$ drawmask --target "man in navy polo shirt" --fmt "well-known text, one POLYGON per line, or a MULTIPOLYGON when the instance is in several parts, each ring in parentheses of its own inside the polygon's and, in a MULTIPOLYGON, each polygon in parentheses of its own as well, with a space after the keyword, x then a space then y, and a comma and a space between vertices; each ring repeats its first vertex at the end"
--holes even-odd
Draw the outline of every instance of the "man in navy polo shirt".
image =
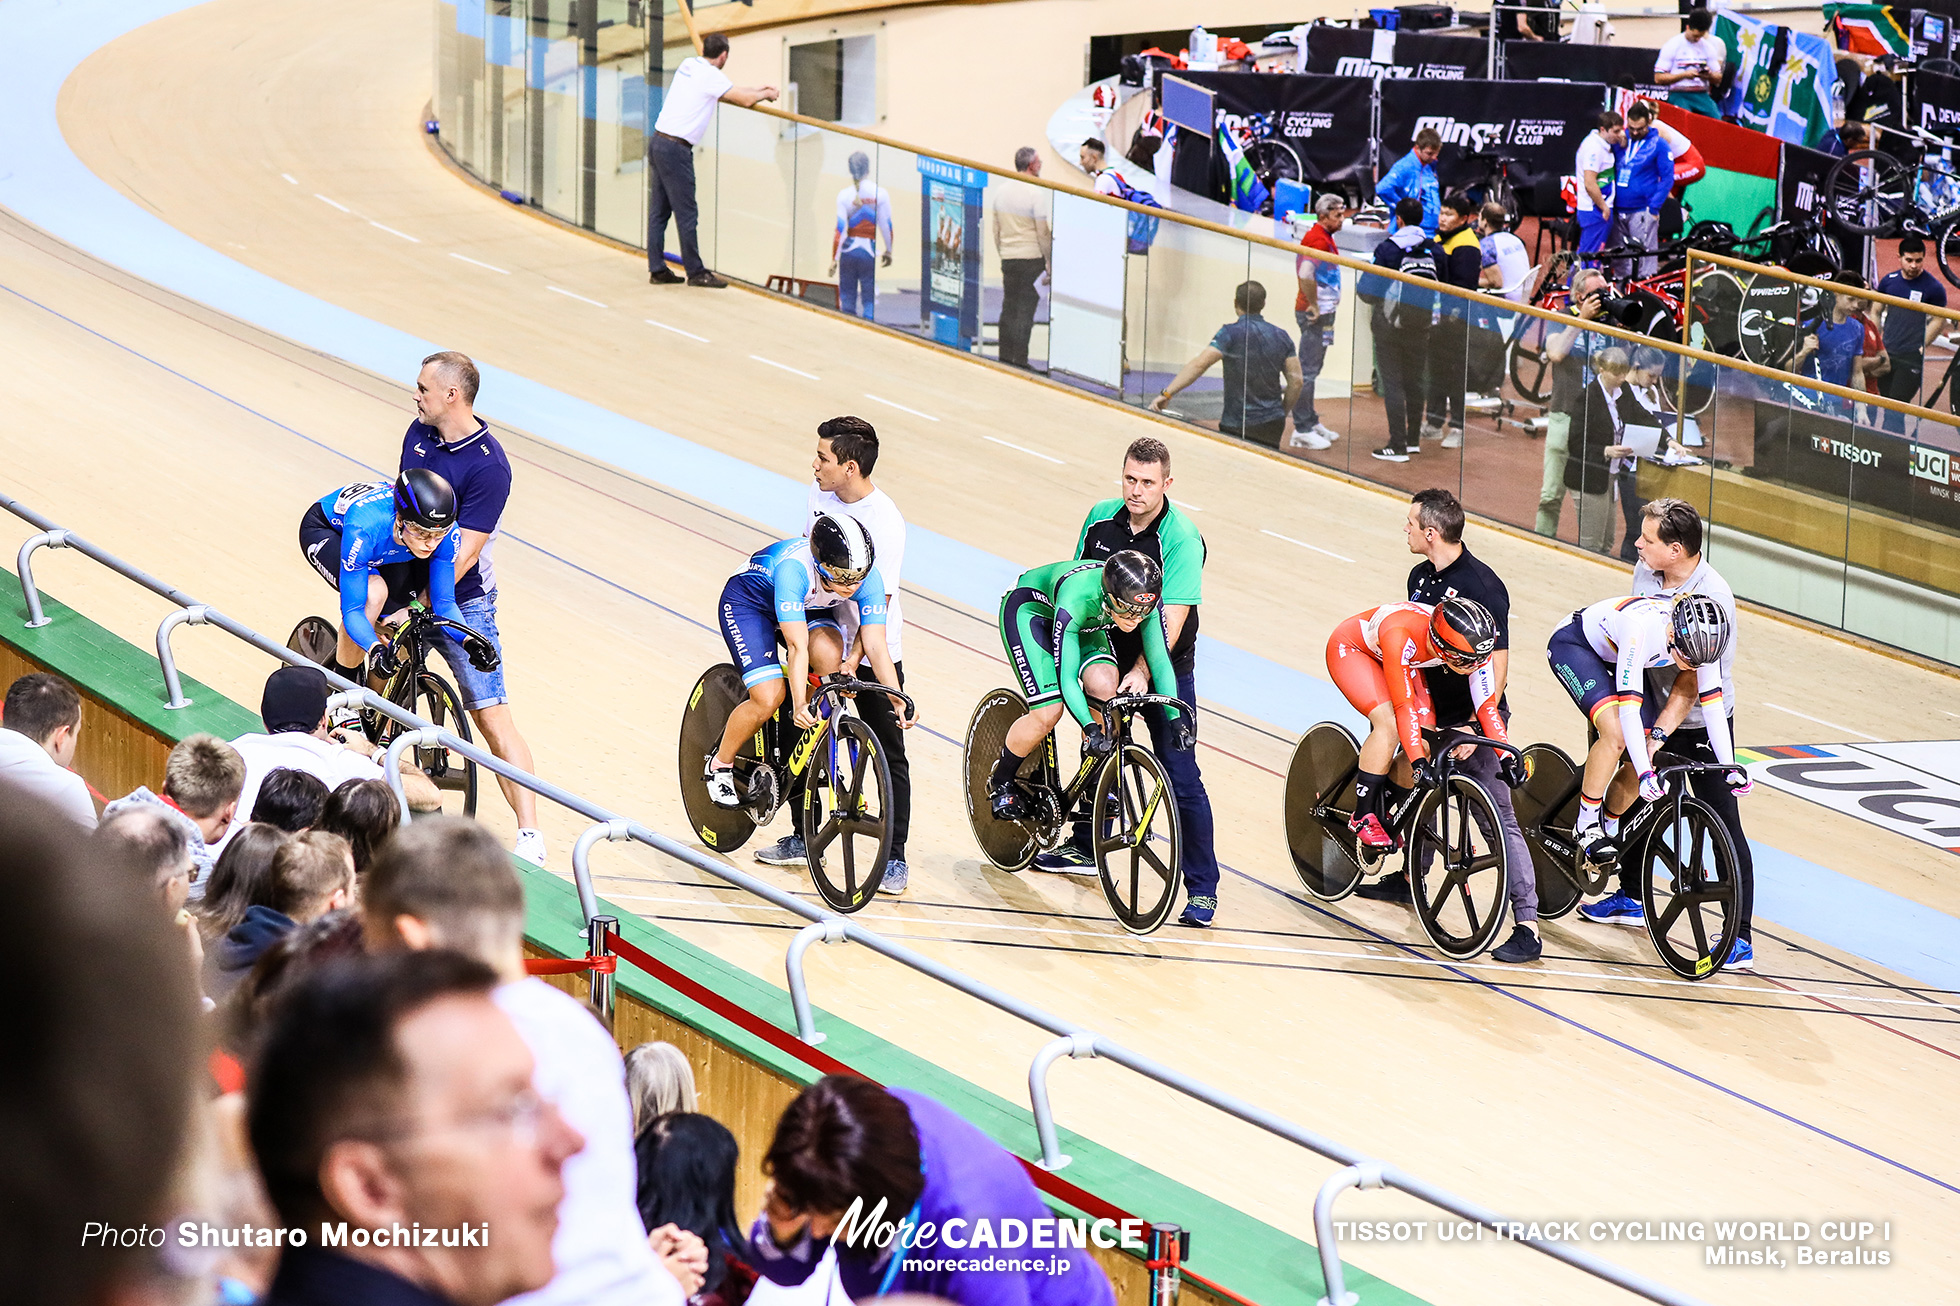
MULTIPOLYGON (((455 557, 456 597, 465 624, 498 645, 499 667, 490 673, 478 672, 452 640, 436 644, 458 684, 463 704, 494 756, 530 772, 535 770, 530 749, 514 723, 507 698, 496 612, 496 585, 491 552, 513 479, 509 462, 499 442, 472 409, 481 378, 473 362, 460 352, 446 351, 425 358, 415 387, 418 418, 407 428, 400 460, 401 470, 423 466, 441 475, 456 491, 461 541, 455 557)), ((500 777, 499 784, 517 816, 519 831, 514 853, 534 865, 544 865, 545 841, 536 826, 536 799, 534 793, 500 777)))

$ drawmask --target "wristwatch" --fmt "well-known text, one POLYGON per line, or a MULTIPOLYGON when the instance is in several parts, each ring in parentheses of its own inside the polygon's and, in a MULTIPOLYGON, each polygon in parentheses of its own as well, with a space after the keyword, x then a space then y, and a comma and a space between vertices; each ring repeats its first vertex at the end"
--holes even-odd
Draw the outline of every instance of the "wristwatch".
POLYGON ((1658 726, 1654 726, 1648 730, 1648 738, 1657 746, 1665 743, 1670 735, 1658 726))

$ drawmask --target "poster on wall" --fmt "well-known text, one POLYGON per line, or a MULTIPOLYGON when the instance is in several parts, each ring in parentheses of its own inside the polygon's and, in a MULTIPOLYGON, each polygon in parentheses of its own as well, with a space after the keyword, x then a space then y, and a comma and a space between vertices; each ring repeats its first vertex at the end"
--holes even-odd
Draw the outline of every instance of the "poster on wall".
POLYGON ((1464 161, 1467 154, 1500 152, 1515 162, 1514 174, 1557 177, 1571 173, 1578 146, 1595 126, 1608 89, 1595 83, 1536 83, 1523 95, 1517 82, 1468 80, 1435 82, 1383 81, 1380 86, 1380 168, 1385 170, 1408 149, 1415 134, 1425 128, 1435 129, 1444 141, 1436 169, 1445 185, 1469 185, 1481 169, 1464 161))
POLYGON ((965 350, 971 350, 980 335, 981 293, 981 225, 987 173, 919 155, 916 161, 922 184, 921 278, 923 323, 936 341, 965 350))
POLYGON ((1489 49, 1486 39, 1354 29, 1317 25, 1308 29, 1305 73, 1382 78, 1464 80, 1488 75, 1489 49))

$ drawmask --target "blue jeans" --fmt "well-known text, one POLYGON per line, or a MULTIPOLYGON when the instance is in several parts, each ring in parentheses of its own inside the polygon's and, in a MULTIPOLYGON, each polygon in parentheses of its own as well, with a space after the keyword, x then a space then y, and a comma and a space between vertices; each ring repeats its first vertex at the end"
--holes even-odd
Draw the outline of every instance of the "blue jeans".
POLYGON ((874 321, 876 257, 872 251, 851 248, 842 252, 838 257, 839 280, 839 308, 843 313, 874 321))
MULTIPOLYGON (((1167 712, 1161 708, 1150 708, 1144 713, 1154 748, 1168 776, 1178 810, 1182 844, 1181 865, 1187 896, 1216 897, 1220 877, 1215 851, 1213 814, 1194 749, 1181 751, 1171 747, 1171 733, 1167 712)), ((1180 672, 1177 679, 1179 698, 1197 708, 1193 671, 1180 672)))
POLYGON ((1296 310, 1296 320, 1300 333, 1298 353, 1302 379, 1302 388, 1294 409, 1295 430, 1308 430, 1321 421, 1315 405, 1315 382, 1323 367, 1325 355, 1333 340, 1336 314, 1329 312, 1310 317, 1305 310, 1296 310))
POLYGON ((446 636, 436 640, 436 647, 457 683, 463 708, 468 712, 508 702, 502 663, 503 654, 495 613, 495 590, 459 603, 463 623, 483 636, 497 649, 499 660, 497 670, 483 673, 471 665, 461 646, 446 636))

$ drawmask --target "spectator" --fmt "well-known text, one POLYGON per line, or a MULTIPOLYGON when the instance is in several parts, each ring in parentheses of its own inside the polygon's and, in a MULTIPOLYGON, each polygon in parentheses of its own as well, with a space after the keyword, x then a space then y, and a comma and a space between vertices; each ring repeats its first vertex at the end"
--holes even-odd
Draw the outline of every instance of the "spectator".
POLYGON ((223 1040, 231 1047, 248 1053, 258 1042, 275 1001, 287 987, 311 969, 337 958, 361 955, 365 951, 362 921, 357 910, 344 906, 324 914, 279 936, 233 989, 227 1002, 223 1040))
POLYGON ((338 786, 327 798, 317 824, 318 828, 346 839, 350 847, 357 876, 364 875, 379 850, 400 824, 399 804, 385 782, 372 780, 349 780, 338 786))
POLYGON ((648 1041, 635 1046, 625 1057, 627 1092, 633 1109, 635 1135, 656 1117, 681 1112, 692 1112, 698 1110, 698 1097, 691 1065, 682 1051, 670 1042, 648 1041))
MULTIPOLYGON (((1299 255, 1296 259, 1297 289, 1295 311, 1299 332, 1300 396, 1293 411, 1293 433, 1287 447, 1327 450, 1340 434, 1324 425, 1317 410, 1315 398, 1316 381, 1322 369, 1327 349, 1332 345, 1341 293, 1339 266, 1329 261, 1299 255)), ((1324 191, 1314 202, 1316 221, 1307 227, 1300 244, 1328 255, 1337 253, 1334 237, 1344 224, 1347 210, 1345 198, 1337 191, 1324 191)))
POLYGON ((1707 9, 1697 8, 1689 12, 1685 21, 1685 31, 1665 42, 1656 59, 1654 82, 1668 90, 1668 102, 1689 112, 1711 118, 1721 118, 1721 112, 1711 93, 1720 87, 1723 74, 1723 45, 1708 38, 1713 21, 1707 9))
MULTIPOLYGON (((1012 180, 994 188, 992 225, 1003 279, 1003 295, 998 327, 1000 362, 1027 369, 1029 342, 1039 303, 1039 282, 1052 273, 1051 203, 1040 188, 1012 180)), ((1041 160, 1036 148, 1023 146, 1015 152, 1014 165, 1017 172, 1032 177, 1040 176, 1041 160)))
POLYGON ((1594 354, 1594 379, 1585 386, 1572 418, 1563 480, 1566 490, 1573 496, 1577 515, 1577 539, 1581 547, 1603 555, 1612 552, 1612 460, 1630 454, 1623 437, 1627 416, 1621 402, 1632 405, 1632 397, 1623 393, 1630 366, 1626 351, 1611 345, 1594 354))
POLYGON ((1095 193, 1112 196, 1120 196, 1122 189, 1117 176, 1107 167, 1105 143, 1100 139, 1092 137, 1083 141, 1078 151, 1078 158, 1081 168, 1091 178, 1095 193))
MULTIPOLYGON (((1552 391, 1546 421, 1542 481, 1535 527, 1537 534, 1556 537, 1565 494, 1565 472, 1572 422, 1592 378, 1587 362, 1593 351, 1609 344, 1611 339, 1585 330, 1578 321, 1570 326, 1546 332, 1545 355, 1552 372, 1552 391)), ((1605 315, 1608 285, 1604 274, 1594 267, 1582 266, 1573 271, 1568 298, 1568 311, 1583 321, 1596 321, 1605 315)))
MULTIPOLYGON (((1918 404, 1923 375, 1925 351, 1939 335, 1944 318, 1915 310, 1890 305, 1885 309, 1882 342, 1890 363, 1883 392, 1888 398, 1918 404)), ((1896 298, 1946 308, 1948 298, 1941 282, 1925 270, 1925 240, 1910 233, 1898 241, 1899 269, 1881 278, 1876 291, 1896 298)), ((1883 421, 1886 430, 1904 433, 1904 415, 1887 409, 1883 421)))
MULTIPOLYGON (((1421 435, 1440 436, 1442 449, 1462 448, 1466 421, 1465 409, 1468 363, 1468 315, 1472 304, 1457 295, 1439 295, 1439 311, 1432 327, 1428 354, 1428 417, 1421 435)), ((1470 291, 1477 289, 1481 272, 1481 249, 1475 225, 1476 206, 1462 191, 1452 191, 1441 200, 1437 265, 1440 282, 1470 291)))
MULTIPOLYGON (((906 1218, 944 1228, 948 1219, 1045 1219, 1051 1213, 1018 1160, 950 1109, 912 1089, 880 1087, 866 1080, 832 1074, 807 1087, 783 1114, 763 1163, 770 1180, 762 1214, 750 1232, 758 1272, 776 1283, 796 1285, 809 1277, 854 1200, 862 1197, 866 1213, 883 1201, 890 1221, 906 1218)), ((1044 1253, 1043 1272, 963 1269, 907 1269, 896 1247, 870 1247, 840 1240, 835 1244, 842 1289, 851 1301, 891 1293, 920 1292, 954 1303, 1026 1302, 1031 1306, 1110 1306, 1114 1297, 1107 1279, 1083 1249, 1044 1253), (1045 1272, 1051 1258, 1068 1266, 1060 1273, 1045 1272)))
MULTIPOLYGON (((1663 433, 1656 446, 1656 455, 1666 445, 1672 420, 1672 404, 1665 387, 1667 356, 1658 349, 1642 345, 1631 352, 1627 392, 1641 411, 1636 414, 1622 404, 1622 412, 1646 425, 1658 426, 1663 433)), ((1639 496, 1638 458, 1630 455, 1613 459, 1611 467, 1616 495, 1620 503, 1624 529, 1619 557, 1630 564, 1638 561, 1636 545, 1641 529, 1641 515, 1646 501, 1639 496)))
POLYGON ((345 840, 326 832, 310 831, 286 841, 274 853, 267 878, 265 900, 250 904, 240 920, 205 958, 205 991, 215 999, 223 998, 274 943, 297 927, 353 903, 356 890, 352 859, 345 840))
POLYGON ((1608 110, 1598 114, 1596 129, 1579 145, 1574 166, 1578 174, 1577 213, 1580 235, 1577 251, 1583 257, 1604 248, 1610 243, 1615 226, 1616 179, 1625 136, 1624 119, 1616 112, 1608 110))
POLYGON ((4 1166, 0 1167, 0 1256, 9 1300, 41 1306, 74 1306, 167 1299, 156 1289, 157 1253, 119 1242, 86 1246, 82 1235, 92 1221, 116 1230, 164 1225, 191 1129, 200 1036, 194 980, 183 964, 183 945, 147 897, 130 889, 137 872, 78 831, 66 804, 0 780, 0 900, 19 923, 0 958, 0 989, 7 993, 7 1069, 0 1077, 0 1120, 5 1122, 4 1166))
MULTIPOLYGON (((1517 303, 1529 303, 1533 288, 1531 282, 1532 264, 1522 240, 1509 229, 1510 213, 1500 202, 1486 202, 1479 210, 1475 225, 1479 236, 1479 288, 1517 303)), ((1466 397, 1466 408, 1474 407, 1481 401, 1497 399, 1502 388, 1506 348, 1516 317, 1480 304, 1468 347, 1468 385, 1471 393, 1466 397)))
POLYGON ((81 697, 72 686, 54 675, 33 672, 14 681, 8 688, 0 715, 0 779, 51 802, 70 819, 88 829, 94 829, 98 818, 87 783, 70 768, 76 754, 82 719, 81 697))
POLYGON ((838 193, 837 216, 829 275, 839 275, 839 307, 844 313, 875 321, 876 268, 892 266, 894 237, 889 193, 869 180, 870 160, 864 151, 854 151, 846 161, 853 182, 838 193), (877 258, 878 237, 882 236, 884 245, 881 265, 877 258))
POLYGON ((1870 149, 1870 132, 1862 122, 1847 121, 1826 135, 1818 148, 1822 151, 1835 157, 1844 157, 1849 154, 1870 149))
POLYGON ((291 837, 288 832, 270 824, 246 823, 230 838, 216 860, 198 912, 202 937, 208 945, 221 939, 244 919, 252 905, 271 902, 271 868, 274 855, 291 837))
POLYGON ((648 248, 650 283, 675 284, 683 280, 667 267, 664 250, 666 228, 671 217, 677 227, 687 284, 703 288, 723 288, 727 283, 706 268, 699 255, 693 154, 713 120, 719 100, 744 108, 777 98, 774 86, 738 87, 722 72, 730 52, 726 35, 711 32, 700 39, 701 54, 683 60, 666 91, 648 145, 650 189, 648 209, 648 248))
POLYGON ((236 814, 244 777, 244 762, 235 750, 211 734, 197 733, 178 742, 167 757, 161 796, 141 785, 125 797, 105 805, 102 816, 105 821, 127 810, 150 807, 166 814, 182 828, 197 872, 190 893, 193 902, 205 894, 216 855, 214 848, 228 832, 236 814))
POLYGON ((586 1141, 584 1149, 565 1169, 557 1232, 551 1247, 557 1273, 522 1305, 680 1303, 696 1287, 706 1256, 692 1240, 670 1253, 665 1269, 651 1249, 635 1208, 636 1170, 623 1069, 617 1046, 582 1003, 524 971, 523 958, 524 896, 515 868, 490 831, 468 819, 441 817, 415 823, 392 837, 364 882, 364 928, 370 952, 454 948, 495 974, 494 1002, 514 1026, 533 1059, 532 1091, 586 1141))
MULTIPOLYGON (((384 779, 381 769, 372 759, 373 748, 362 737, 341 731, 330 733, 327 704, 331 691, 324 672, 318 667, 283 666, 269 676, 262 698, 261 713, 266 733, 246 734, 230 742, 246 764, 238 810, 255 813, 260 785, 278 767, 302 771, 319 779, 328 791, 351 779, 384 779)), ((402 759, 402 780, 412 808, 426 810, 440 808, 440 793, 405 755, 402 759)))
POLYGON ((312 1231, 328 1221, 371 1233, 420 1224, 433 1230, 485 1225, 495 1232, 481 1247, 426 1249, 361 1236, 341 1251, 310 1242, 284 1253, 265 1306, 308 1306, 323 1302, 442 1302, 487 1306, 549 1282, 563 1167, 584 1141, 531 1087, 532 1058, 510 1022, 490 998, 498 976, 480 962, 449 951, 338 961, 304 974, 274 1007, 248 1082, 248 1130, 269 1197, 284 1226, 312 1231))
MULTIPOLYGON (((477 669, 459 643, 445 637, 435 645, 455 679, 463 706, 494 756, 528 772, 536 769, 530 748, 513 721, 503 666, 503 652, 497 620, 497 588, 492 555, 512 486, 511 466, 503 447, 473 407, 480 381, 479 371, 467 355, 446 351, 426 357, 416 383, 418 419, 407 427, 400 456, 400 471, 418 467, 437 473, 455 491, 460 538, 454 559, 455 598, 463 623, 488 639, 497 650, 497 667, 488 673, 477 669)), ((547 850, 537 824, 535 794, 499 775, 498 783, 518 822, 515 855, 543 867, 547 850)))
MULTIPOLYGON (((1871 315, 1869 301, 1856 296, 1848 296, 1851 306, 1849 314, 1859 325, 1862 332, 1860 351, 1860 388, 1868 394, 1877 395, 1881 393, 1881 379, 1889 374, 1890 360, 1884 349, 1882 331, 1871 315)), ((1862 274, 1846 269, 1832 278, 1849 289, 1866 290, 1868 286, 1862 274)), ((1856 418, 1867 425, 1878 426, 1877 407, 1869 405, 1858 405, 1856 418)))
POLYGON ((198 973, 202 964, 202 942, 195 920, 185 907, 197 871, 184 831, 162 808, 146 805, 130 809, 113 816, 106 815, 93 836, 97 845, 115 850, 134 867, 162 904, 163 915, 184 938, 192 974, 198 973))
POLYGON ((1426 236, 1436 236, 1440 217, 1441 187, 1434 165, 1442 145, 1441 136, 1435 129, 1425 127, 1414 134, 1410 151, 1397 160, 1377 184, 1375 190, 1377 201, 1398 213, 1400 201, 1406 198, 1416 198, 1421 204, 1420 226, 1426 236))
MULTIPOLYGON (((1863 324, 1853 315, 1860 301, 1850 294, 1837 293, 1832 296, 1831 311, 1802 339, 1791 369, 1810 378, 1854 389, 1863 387, 1865 333, 1863 324)), ((1818 395, 1820 407, 1848 418, 1852 415, 1850 402, 1838 395, 1818 395)), ((1844 285, 1848 274, 1841 273, 1832 279, 1844 285)))
POLYGON ((1170 398, 1189 386, 1221 359, 1224 364, 1224 395, 1218 430, 1276 450, 1293 431, 1293 411, 1302 385, 1300 367, 1291 336, 1261 316, 1268 296, 1262 282, 1248 281, 1235 288, 1234 301, 1238 319, 1221 327, 1211 340, 1150 403, 1154 411, 1163 412, 1170 398))
POLYGON ((268 773, 259 787, 250 816, 251 822, 272 825, 290 834, 297 834, 310 828, 318 821, 329 795, 328 787, 317 776, 293 768, 279 767, 268 773))
POLYGON ((707 1267, 701 1286, 690 1299, 690 1306, 742 1306, 758 1276, 748 1263, 755 1256, 741 1232, 734 1204, 739 1145, 729 1129, 707 1115, 682 1112, 655 1116, 635 1140, 638 1181, 638 1207, 642 1221, 649 1229, 672 1225, 695 1234, 707 1251, 707 1267))
MULTIPOLYGON (((1356 286, 1361 298, 1372 305, 1371 323, 1378 386, 1386 408, 1388 443, 1371 454, 1379 460, 1401 463, 1419 451, 1419 433, 1425 400, 1423 383, 1435 294, 1415 285, 1366 274, 1356 286)), ((1373 263, 1431 281, 1438 280, 1439 252, 1419 224, 1423 215, 1422 200, 1408 195, 1394 204, 1394 231, 1374 248, 1373 263)))

